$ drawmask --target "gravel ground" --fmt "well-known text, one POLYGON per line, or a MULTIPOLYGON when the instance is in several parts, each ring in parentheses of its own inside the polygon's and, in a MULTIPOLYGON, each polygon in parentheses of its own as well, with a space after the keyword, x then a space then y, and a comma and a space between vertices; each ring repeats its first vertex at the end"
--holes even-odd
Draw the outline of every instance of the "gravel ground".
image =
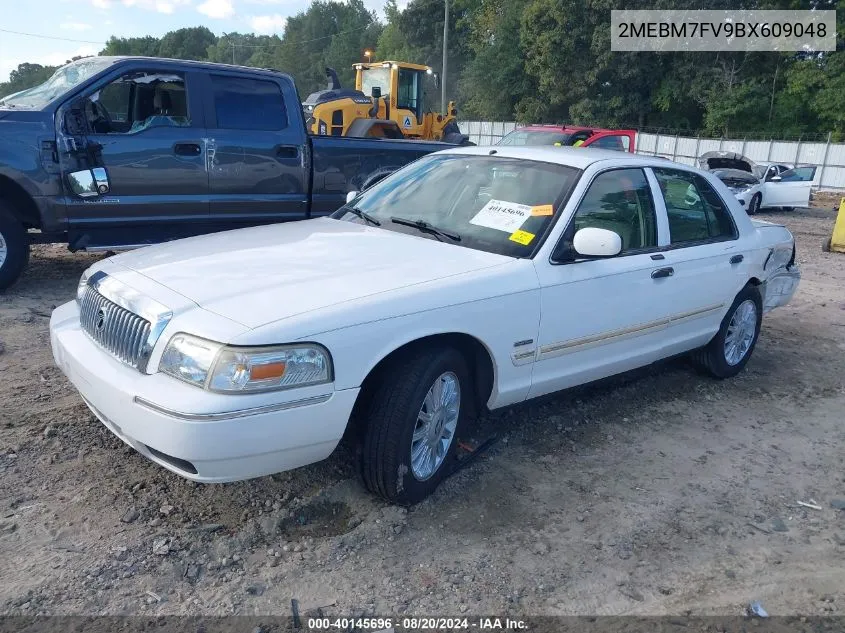
POLYGON ((169 473, 124 446, 93 417, 52 362, 47 323, 53 306, 72 298, 78 276, 96 257, 69 253, 61 247, 38 247, 25 277, 0 299, 0 594, 1 614, 289 614, 290 599, 297 598, 304 613, 319 607, 334 615, 414 613, 431 615, 740 614, 751 600, 760 600, 771 616, 845 614, 845 510, 845 472, 842 467, 845 429, 845 256, 821 252, 834 220, 832 203, 822 207, 759 217, 785 223, 796 236, 804 278, 792 303, 768 316, 754 357, 740 377, 722 383, 696 374, 684 360, 671 361, 535 403, 486 416, 474 429, 473 442, 497 434, 500 439, 484 456, 446 482, 431 499, 407 511, 370 498, 356 481, 350 451, 342 446, 323 463, 271 477, 227 485, 196 485, 169 473), (813 500, 820 510, 798 505, 813 500))

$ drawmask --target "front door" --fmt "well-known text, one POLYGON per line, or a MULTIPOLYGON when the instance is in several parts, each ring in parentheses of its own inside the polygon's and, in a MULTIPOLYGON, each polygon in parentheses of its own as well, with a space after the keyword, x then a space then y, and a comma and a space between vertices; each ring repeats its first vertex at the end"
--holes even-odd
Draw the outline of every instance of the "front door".
POLYGON ((306 219, 309 211, 308 184, 309 162, 305 154, 307 141, 299 110, 288 111, 285 104, 299 104, 292 82, 283 78, 247 78, 221 72, 206 75, 207 102, 214 105, 208 116, 209 137, 208 152, 211 198, 211 219, 221 230, 280 221, 306 219))
MULTIPOLYGON (((198 97, 196 78, 190 73, 178 72, 153 64, 142 69, 127 71, 115 78, 105 79, 72 105, 85 127, 84 147, 76 150, 87 154, 89 165, 95 168, 95 190, 82 196, 69 185, 67 202, 70 245, 76 248, 138 245, 197 234, 205 231, 208 214, 208 176, 205 168, 204 119, 198 97)), ((62 174, 67 182, 80 162, 63 160, 70 172, 62 174)))
POLYGON ((816 170, 816 166, 803 166, 783 171, 772 179, 764 183, 762 194, 762 207, 808 207, 811 189, 816 170))
POLYGON ((677 290, 675 279, 660 272, 666 267, 659 246, 666 241, 665 222, 659 221, 648 180, 643 169, 614 169, 598 174, 579 203, 574 216, 561 240, 570 244, 576 230, 587 227, 608 229, 620 235, 622 242, 622 254, 608 259, 582 259, 575 254, 561 262, 536 262, 541 288, 541 319, 537 353, 530 396, 534 397, 631 369, 659 359, 663 346, 662 335, 667 326, 669 314, 674 310, 672 297, 677 290))

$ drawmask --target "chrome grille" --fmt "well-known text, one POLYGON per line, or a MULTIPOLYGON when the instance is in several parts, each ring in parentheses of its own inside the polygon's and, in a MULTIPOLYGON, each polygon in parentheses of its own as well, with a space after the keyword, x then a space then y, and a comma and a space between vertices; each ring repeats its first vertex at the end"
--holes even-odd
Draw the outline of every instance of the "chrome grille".
POLYGON ((80 301, 80 320, 83 331, 101 347, 122 362, 143 372, 147 359, 146 350, 152 327, 149 321, 107 299, 89 284, 85 289, 80 301))

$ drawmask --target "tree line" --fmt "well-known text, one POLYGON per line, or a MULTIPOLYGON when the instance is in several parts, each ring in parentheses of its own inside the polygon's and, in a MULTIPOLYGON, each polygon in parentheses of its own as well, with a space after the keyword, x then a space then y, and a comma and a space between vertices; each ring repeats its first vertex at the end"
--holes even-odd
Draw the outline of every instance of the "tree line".
MULTIPOLYGON (((450 0, 447 95, 458 102, 459 118, 466 120, 517 120, 523 122, 562 122, 613 127, 666 128, 712 135, 788 137, 832 132, 837 139, 845 138, 845 0, 714 0, 708 9, 837 9, 837 51, 829 53, 717 52, 611 52, 609 18, 617 0, 450 0)), ((325 86, 325 67, 335 68, 345 86, 354 82, 353 63, 364 61, 363 50, 374 51, 373 60, 389 59, 429 64, 439 74, 442 59, 444 0, 411 0, 404 9, 387 0, 383 22, 359 0, 315 0, 308 8, 289 18, 282 36, 230 33, 218 36, 205 27, 183 28, 160 37, 110 38, 100 54, 157 56, 230 63, 281 70, 293 75, 302 97, 325 86)), ((22 63, 0 87, 0 96, 37 84, 49 77, 56 68, 22 63)), ((626 9, 700 9, 700 4, 691 0, 635 0, 626 2, 626 9)), ((427 106, 439 109, 439 98, 427 106)))

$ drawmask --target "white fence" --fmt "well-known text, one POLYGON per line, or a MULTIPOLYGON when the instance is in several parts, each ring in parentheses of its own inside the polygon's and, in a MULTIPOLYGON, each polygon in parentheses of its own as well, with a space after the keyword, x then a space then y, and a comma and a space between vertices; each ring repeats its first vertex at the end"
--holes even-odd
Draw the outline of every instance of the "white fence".
MULTIPOLYGON (((811 164, 817 166, 814 183, 814 188, 830 190, 845 190, 845 144, 826 142, 697 138, 665 134, 638 133, 636 140, 636 153, 662 156, 681 163, 694 164, 697 157, 708 151, 723 150, 740 153, 759 163, 776 162, 792 164, 811 164)), ((462 132, 478 145, 494 145, 506 134, 518 127, 515 122, 487 122, 469 121, 459 123, 462 132)))

